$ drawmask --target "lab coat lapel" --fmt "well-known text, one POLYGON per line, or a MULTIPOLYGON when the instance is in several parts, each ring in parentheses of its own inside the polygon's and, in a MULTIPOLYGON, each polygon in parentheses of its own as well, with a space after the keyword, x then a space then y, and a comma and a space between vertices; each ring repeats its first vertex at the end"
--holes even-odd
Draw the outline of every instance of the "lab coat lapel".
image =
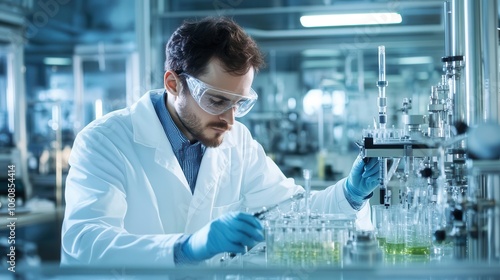
POLYGON ((174 154, 171 146, 168 141, 159 146, 156 148, 155 157, 155 162, 164 168, 170 173, 174 175, 188 192, 191 194, 191 190, 188 183, 186 178, 178 161, 174 154))
POLYGON ((220 180, 221 175, 227 172, 228 161, 229 157, 228 155, 229 149, 225 149, 225 145, 220 145, 223 147, 215 148, 207 148, 203 157, 197 179, 194 195, 189 208, 186 228, 185 232, 190 233, 194 232, 206 224, 211 220, 211 213, 220 180))
POLYGON ((145 94, 138 102, 133 105, 131 110, 135 113, 131 114, 134 134, 134 141, 139 144, 156 149, 155 150, 154 159, 157 164, 166 169, 166 171, 174 175, 188 192, 191 193, 190 188, 179 163, 176 158, 173 152, 171 145, 157 116, 151 100, 150 94, 162 94, 163 89, 159 90, 152 90, 145 94))

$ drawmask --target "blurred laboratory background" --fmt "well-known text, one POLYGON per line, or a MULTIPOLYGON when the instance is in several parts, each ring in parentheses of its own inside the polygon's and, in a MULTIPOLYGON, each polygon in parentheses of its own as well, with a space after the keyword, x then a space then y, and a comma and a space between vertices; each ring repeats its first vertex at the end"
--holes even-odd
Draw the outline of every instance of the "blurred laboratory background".
MULTIPOLYGON (((256 40, 265 55, 267 66, 256 75, 253 87, 259 95, 258 102, 250 113, 239 120, 247 125, 255 138, 286 175, 303 184, 303 168, 309 168, 311 189, 322 189, 345 177, 360 149, 368 156, 390 159, 388 165, 400 154, 378 154, 367 147, 366 137, 371 137, 370 131, 383 128, 406 131, 425 130, 422 136, 448 140, 456 120, 470 126, 486 121, 498 122, 498 4, 496 0, 480 1, 463 1, 423 0, 419 1, 363 0, 136 0, 0 0, 0 159, 2 163, 0 195, 2 224, 7 217, 9 166, 15 166, 17 209, 18 213, 17 238, 25 241, 26 263, 59 262, 60 223, 63 215, 65 179, 68 169, 68 159, 75 136, 85 125, 107 113, 130 105, 149 89, 163 87, 164 48, 171 33, 185 20, 221 15, 232 17, 256 40), (366 25, 308 27, 300 20, 303 14, 393 12, 401 16, 401 23, 366 25), (459 90, 486 91, 492 89, 493 94, 473 95, 457 98, 456 103, 477 100, 491 107, 463 105, 463 109, 447 119, 447 97, 440 96, 438 90, 452 87, 449 92, 455 93, 459 90), (431 115, 437 111, 445 112, 439 124, 435 126, 431 115), (380 45, 384 50, 384 79, 381 79, 380 45), (461 16, 451 15, 446 5, 458 7, 461 16), (447 79, 451 78, 462 81, 455 84, 447 79), (466 83, 471 77, 475 87, 466 83), (466 30, 458 30, 460 23, 466 30), (488 74, 483 69, 494 69, 488 74), (433 128, 440 130, 436 135, 433 128)), ((372 204, 384 204, 384 198, 396 201, 399 193, 395 190, 389 198, 386 192, 375 193, 372 204)), ((8 232, 1 229, 0 247, 5 249, 8 232)), ((405 174, 405 165, 393 167, 392 174, 405 174)), ((394 176, 381 183, 383 188, 399 180, 394 176)), ((463 153, 449 152, 449 158, 468 157, 463 153)), ((496 239, 493 255, 500 252, 496 239)), ((408 148, 407 144, 403 156, 408 156, 408 148)), ((496 224, 495 235, 500 235, 496 224)))

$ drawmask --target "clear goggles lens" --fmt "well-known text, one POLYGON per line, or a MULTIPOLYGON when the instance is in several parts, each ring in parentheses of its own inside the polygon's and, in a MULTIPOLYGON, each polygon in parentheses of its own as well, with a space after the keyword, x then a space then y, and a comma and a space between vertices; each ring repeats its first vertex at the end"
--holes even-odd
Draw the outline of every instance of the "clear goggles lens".
POLYGON ((193 97, 201 108, 208 113, 214 115, 218 115, 223 113, 232 108, 234 108, 234 117, 241 117, 245 115, 249 112, 256 102, 258 97, 257 93, 251 88, 249 94, 250 95, 246 96, 215 88, 185 73, 181 73, 180 75, 185 77, 190 92, 193 97))

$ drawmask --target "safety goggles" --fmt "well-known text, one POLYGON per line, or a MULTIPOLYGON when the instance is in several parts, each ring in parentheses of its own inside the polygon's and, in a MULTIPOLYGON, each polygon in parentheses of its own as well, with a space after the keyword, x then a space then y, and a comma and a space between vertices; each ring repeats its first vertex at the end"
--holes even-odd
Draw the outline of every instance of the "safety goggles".
POLYGON ((245 96, 213 87, 196 78, 184 73, 179 74, 185 77, 189 90, 192 96, 203 110, 212 115, 219 115, 234 107, 234 117, 242 117, 248 113, 257 101, 258 97, 257 93, 252 89, 250 89, 249 96, 245 96))

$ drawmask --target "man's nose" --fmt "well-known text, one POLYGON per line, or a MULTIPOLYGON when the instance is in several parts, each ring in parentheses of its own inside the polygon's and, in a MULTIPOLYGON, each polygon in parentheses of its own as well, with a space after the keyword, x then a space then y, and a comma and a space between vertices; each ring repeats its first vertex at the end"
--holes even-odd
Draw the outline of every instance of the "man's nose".
POLYGON ((235 118, 234 115, 236 108, 236 106, 233 106, 221 114, 219 116, 220 119, 223 120, 230 125, 233 125, 234 123, 235 118))

